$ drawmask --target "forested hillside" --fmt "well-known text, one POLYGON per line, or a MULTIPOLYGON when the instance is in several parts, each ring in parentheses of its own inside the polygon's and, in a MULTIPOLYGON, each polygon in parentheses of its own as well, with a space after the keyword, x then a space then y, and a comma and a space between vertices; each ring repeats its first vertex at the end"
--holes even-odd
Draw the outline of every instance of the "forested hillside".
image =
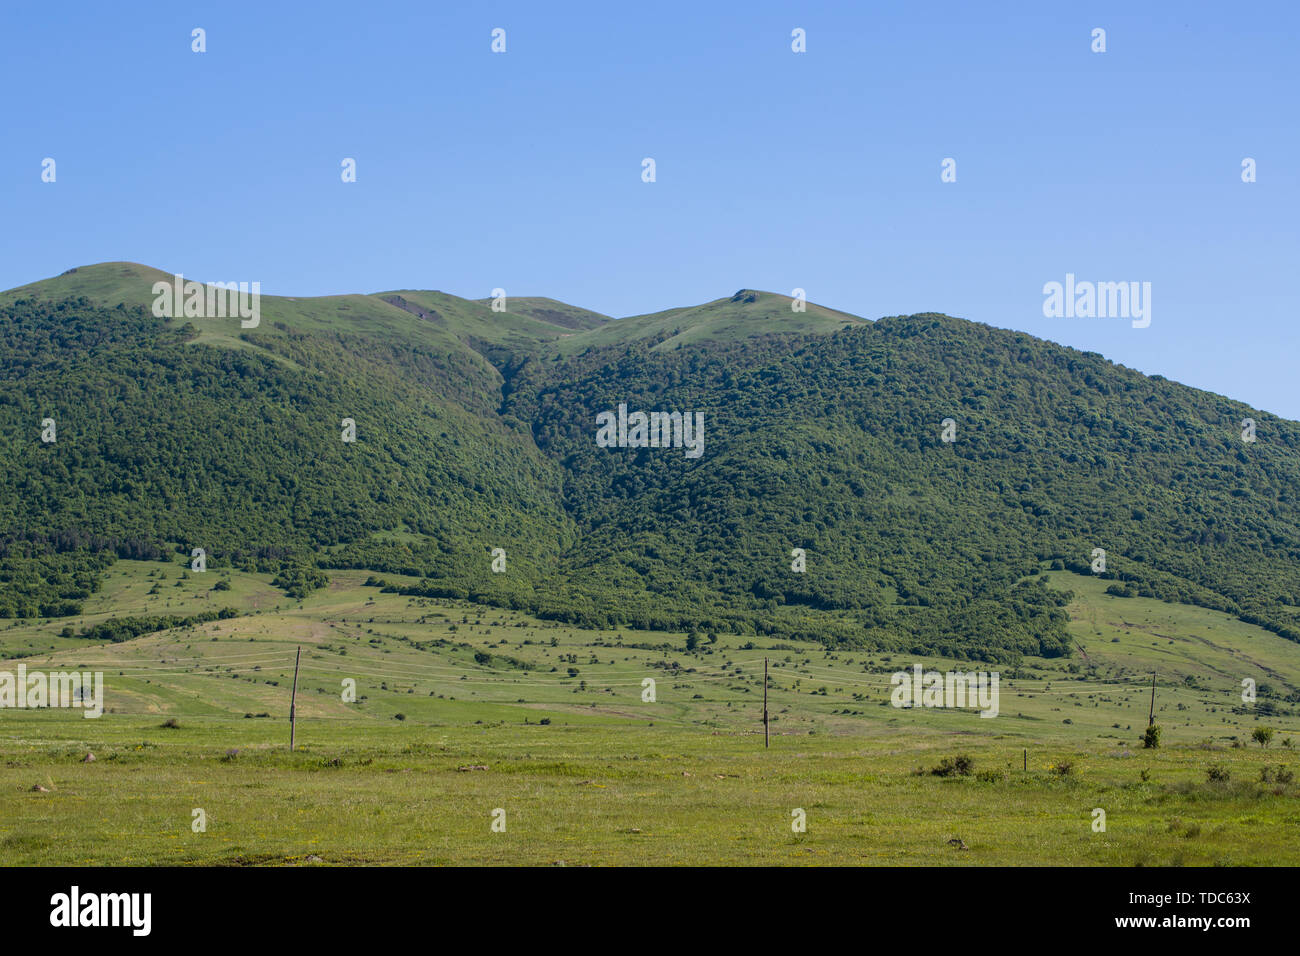
POLYGON ((1204 604, 1300 641, 1300 425, 1028 336, 934 314, 866 321, 815 306, 801 318, 783 297, 745 291, 703 306, 620 321, 546 299, 516 299, 518 312, 494 313, 486 304, 420 290, 322 299, 265 298, 261 325, 155 318, 148 307, 152 269, 114 263, 0 295, 0 437, 7 465, 0 477, 0 617, 72 615, 116 556, 155 558, 203 547, 211 562, 277 572, 286 590, 301 595, 333 567, 420 575, 425 583, 404 589, 508 605, 587 626, 775 634, 997 661, 1070 653, 1061 596, 1034 580, 1045 566, 1088 572, 1094 549, 1104 549, 1114 593, 1204 604), (633 410, 703 414, 703 454, 693 459, 680 448, 597 447, 596 416, 623 403, 633 410), (1257 421, 1257 441, 1241 440, 1245 417, 1257 421), (343 418, 356 421, 356 442, 341 440, 343 418), (505 550, 505 571, 492 573, 492 549, 505 550), (55 421, 57 440, 41 441, 43 419, 55 421), (806 572, 792 570, 794 548, 805 551, 806 572))
POLYGON ((566 465, 566 506, 583 531, 579 552, 594 581, 645 582, 647 613, 673 606, 743 608, 759 623, 785 609, 847 610, 873 643, 905 632, 931 648, 1065 652, 1051 595, 1019 582, 1048 562, 1089 573, 1094 548, 1103 548, 1118 592, 1214 606, 1300 641, 1300 530, 1295 499, 1300 467, 1300 427, 1222 398, 1133 372, 1102 359, 1025 336, 934 314, 892 318, 836 334, 664 353, 637 347, 592 351, 563 364, 531 363, 515 383, 507 409, 533 424, 539 448, 566 465), (708 450, 697 462, 660 449, 601 449, 592 442, 594 414, 623 400, 632 408, 705 409, 708 450), (791 574, 789 552, 795 546, 808 550, 808 573, 791 574), (1243 443, 1241 421, 1256 418, 1258 441, 1243 443), (952 419, 955 442, 942 441, 943 419, 952 419))
POLYGON ((406 541, 418 542, 419 561, 465 561, 471 541, 486 556, 489 542, 508 539, 523 570, 541 568, 572 534, 561 505, 559 470, 536 451, 526 429, 507 427, 492 414, 475 415, 421 383, 437 376, 419 351, 377 347, 363 336, 265 336, 258 351, 194 346, 194 330, 172 329, 142 308, 102 309, 81 299, 50 305, 21 302, 0 312, 0 428, 8 466, 0 474, 0 617, 72 613, 67 602, 84 597, 104 554, 149 558, 203 547, 213 567, 228 563, 274 571, 285 565, 356 560, 351 554, 410 555, 406 541), (356 442, 342 441, 344 418, 356 422, 356 442), (55 422, 55 442, 40 441, 44 419, 55 422))

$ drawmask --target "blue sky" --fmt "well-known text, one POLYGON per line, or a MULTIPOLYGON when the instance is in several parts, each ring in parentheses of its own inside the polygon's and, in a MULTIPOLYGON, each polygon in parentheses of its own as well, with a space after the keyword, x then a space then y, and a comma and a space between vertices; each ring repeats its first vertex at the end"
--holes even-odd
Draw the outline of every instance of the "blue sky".
POLYGON ((749 288, 807 291, 809 300, 869 317, 934 310, 1032 333, 1300 420, 1300 336, 1292 288, 1300 271, 1299 6, 1293 3, 866 3, 442 4, 315 2, 298 11, 267 3, 7 4, 0 18, 4 127, 0 148, 0 209, 6 236, 0 284, 5 289, 91 262, 128 259, 202 279, 261 281, 263 293, 305 295, 432 287, 463 296, 547 295, 618 316, 693 304, 749 288), (1135 330, 1126 319, 1044 318, 1042 286, 1070 274, 1092 281, 1150 281, 1152 325, 1135 330), (340 182, 342 158, 357 159, 357 183, 340 182), (207 53, 190 52, 192 28, 207 30, 207 53), (40 182, 42 158, 57 160, 57 183, 40 182), (1256 159, 1258 182, 1241 182, 1242 158, 1256 159), (793 28, 807 31, 807 53, 790 52, 793 28), (490 52, 494 27, 506 29, 507 53, 490 52), (956 159, 957 182, 940 182, 940 162, 956 159), (656 159, 657 182, 641 182, 642 158, 656 159), (1091 31, 1106 29, 1107 53, 1091 52, 1091 31))

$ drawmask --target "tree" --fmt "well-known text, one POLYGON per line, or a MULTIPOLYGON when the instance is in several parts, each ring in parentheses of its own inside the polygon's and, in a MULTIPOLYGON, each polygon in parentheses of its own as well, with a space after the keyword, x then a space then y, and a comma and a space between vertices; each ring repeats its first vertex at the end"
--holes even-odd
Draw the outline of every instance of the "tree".
POLYGON ((1269 727, 1260 726, 1255 728, 1252 734, 1252 738, 1261 744, 1261 747, 1266 748, 1274 735, 1274 729, 1269 727))
POLYGON ((1160 726, 1151 723, 1145 731, 1143 739, 1143 747, 1146 749, 1155 749, 1159 747, 1160 743, 1160 726))
POLYGON ((686 642, 686 649, 688 652, 692 652, 696 650, 699 644, 699 636, 697 632, 692 631, 687 635, 686 642))

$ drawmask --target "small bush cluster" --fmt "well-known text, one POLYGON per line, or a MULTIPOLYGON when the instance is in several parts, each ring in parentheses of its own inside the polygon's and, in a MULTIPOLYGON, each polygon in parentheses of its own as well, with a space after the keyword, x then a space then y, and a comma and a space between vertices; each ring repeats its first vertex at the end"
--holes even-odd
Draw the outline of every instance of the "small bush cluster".
POLYGON ((929 772, 933 775, 942 777, 959 776, 968 776, 972 774, 974 767, 974 759, 966 755, 959 755, 952 757, 944 757, 939 764, 929 772))

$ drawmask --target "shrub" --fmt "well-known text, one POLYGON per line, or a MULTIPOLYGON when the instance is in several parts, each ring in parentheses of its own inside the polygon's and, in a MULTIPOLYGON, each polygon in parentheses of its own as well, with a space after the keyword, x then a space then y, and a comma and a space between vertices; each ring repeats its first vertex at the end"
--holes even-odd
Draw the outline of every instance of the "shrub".
POLYGON ((282 569, 278 575, 272 580, 272 586, 282 588, 288 596, 298 599, 304 598, 313 591, 327 586, 329 582, 328 577, 319 569, 311 567, 292 567, 282 569))
POLYGON ((1226 765, 1221 763, 1212 765, 1207 768, 1207 780, 1211 782, 1226 782, 1230 780, 1230 772, 1226 765))
POLYGON ((944 757, 939 764, 929 772, 933 775, 942 777, 957 776, 968 776, 973 772, 974 760, 966 755, 958 755, 954 757, 944 757))
POLYGON ((1159 747, 1160 743, 1160 726, 1152 724, 1148 726, 1143 737, 1143 745, 1144 749, 1155 749, 1159 747))

